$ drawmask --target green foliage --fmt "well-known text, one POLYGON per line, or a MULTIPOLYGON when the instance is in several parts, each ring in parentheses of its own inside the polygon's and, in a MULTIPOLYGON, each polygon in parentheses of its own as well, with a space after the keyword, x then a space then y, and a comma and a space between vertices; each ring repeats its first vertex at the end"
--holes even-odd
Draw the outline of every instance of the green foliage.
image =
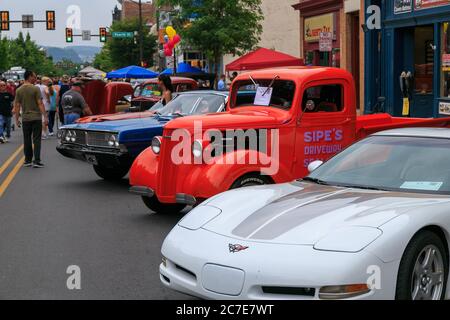
MULTIPOLYGON (((117 39, 109 37, 101 52, 97 55, 94 62, 94 66, 106 72, 131 65, 140 65, 139 42, 139 36, 136 40, 132 38, 121 39, 117 39)), ((143 37, 144 60, 148 62, 149 66, 153 64, 153 56, 157 49, 157 39, 154 35, 150 35, 150 28, 144 25, 142 27, 144 36, 143 37)), ((123 31, 124 32, 134 32, 139 30, 139 20, 135 19, 130 20, 118 21, 114 22, 109 31, 110 33, 123 31)))
POLYGON ((51 58, 47 57, 45 51, 40 49, 32 39, 28 33, 25 38, 22 32, 20 32, 17 38, 13 40, 8 40, 5 38, 0 41, 0 57, 2 57, 0 64, 0 70, 5 71, 15 66, 20 66, 26 69, 33 70, 39 75, 56 76, 61 74, 61 70, 55 67, 51 58))
POLYGON ((157 5, 179 5, 181 9, 179 19, 185 22, 186 27, 178 30, 188 44, 207 54, 215 62, 217 74, 218 70, 218 65, 222 56, 227 54, 240 55, 253 49, 259 43, 262 30, 261 22, 263 18, 261 7, 261 0, 198 0, 193 3, 193 0, 159 0, 157 5))

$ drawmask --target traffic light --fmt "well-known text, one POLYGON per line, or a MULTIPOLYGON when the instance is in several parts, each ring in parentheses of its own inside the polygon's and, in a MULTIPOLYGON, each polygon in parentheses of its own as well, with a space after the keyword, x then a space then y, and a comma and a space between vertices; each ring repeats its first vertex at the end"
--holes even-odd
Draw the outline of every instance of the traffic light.
POLYGON ((66 42, 68 43, 72 43, 73 41, 73 29, 71 28, 66 28, 66 42))
POLYGON ((99 29, 100 41, 101 42, 106 42, 107 40, 107 32, 106 28, 103 27, 99 29))
POLYGON ((49 30, 54 30, 56 29, 55 18, 55 11, 46 11, 46 29, 49 30))
POLYGON ((10 29, 10 20, 9 11, 0 11, 0 31, 9 31, 10 29))

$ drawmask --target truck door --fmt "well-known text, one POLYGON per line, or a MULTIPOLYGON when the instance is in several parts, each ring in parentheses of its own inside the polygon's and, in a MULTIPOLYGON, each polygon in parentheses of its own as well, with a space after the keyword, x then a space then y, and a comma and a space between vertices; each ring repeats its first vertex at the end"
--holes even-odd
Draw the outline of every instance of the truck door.
POLYGON ((356 109, 353 87, 344 80, 328 80, 330 81, 312 82, 307 85, 303 93, 301 104, 301 111, 297 119, 296 136, 296 162, 294 170, 296 177, 303 177, 308 174, 307 168, 310 163, 316 160, 326 161, 355 140, 356 109))

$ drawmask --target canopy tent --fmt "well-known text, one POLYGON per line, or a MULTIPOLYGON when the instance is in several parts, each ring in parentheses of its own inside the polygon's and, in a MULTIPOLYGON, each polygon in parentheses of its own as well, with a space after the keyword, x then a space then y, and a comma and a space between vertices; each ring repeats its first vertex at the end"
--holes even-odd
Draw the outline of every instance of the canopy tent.
MULTIPOLYGON (((193 67, 190 64, 186 63, 179 63, 177 67, 177 74, 187 73, 194 74, 204 74, 204 73, 201 69, 193 67)), ((169 69, 164 70, 161 74, 169 75, 173 75, 173 71, 171 68, 167 68, 169 69)))
POLYGON ((114 71, 111 72, 107 74, 106 78, 113 79, 125 79, 123 78, 132 79, 148 79, 155 78, 159 75, 158 74, 154 72, 141 67, 135 66, 130 66, 125 68, 114 71))
POLYGON ((78 72, 79 76, 87 76, 98 75, 102 75, 105 73, 102 71, 97 69, 90 66, 87 67, 83 69, 78 72))
POLYGON ((238 71, 255 70, 276 67, 301 66, 305 65, 303 59, 297 58, 274 50, 270 50, 265 48, 260 48, 241 57, 227 65, 226 68, 227 71, 238 71))

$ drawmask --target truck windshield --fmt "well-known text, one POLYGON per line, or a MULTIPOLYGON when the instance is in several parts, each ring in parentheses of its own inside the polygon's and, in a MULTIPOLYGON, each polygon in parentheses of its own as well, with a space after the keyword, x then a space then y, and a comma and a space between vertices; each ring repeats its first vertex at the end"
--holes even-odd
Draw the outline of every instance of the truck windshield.
POLYGON ((147 84, 143 86, 139 86, 135 89, 134 96, 137 97, 145 97, 160 96, 162 95, 159 88, 158 84, 147 84))
POLYGON ((450 139, 392 136, 373 136, 355 144, 342 152, 311 173, 305 180, 323 184, 354 188, 442 194, 450 194, 450 170, 448 166, 450 159, 450 139))
POLYGON ((234 95, 234 100, 231 104, 231 108, 235 108, 249 106, 256 106, 280 108, 280 109, 289 110, 292 106, 295 93, 295 85, 294 81, 266 79, 255 79, 255 84, 251 79, 243 81, 237 81, 233 86, 233 92, 237 92, 237 95, 234 95))

